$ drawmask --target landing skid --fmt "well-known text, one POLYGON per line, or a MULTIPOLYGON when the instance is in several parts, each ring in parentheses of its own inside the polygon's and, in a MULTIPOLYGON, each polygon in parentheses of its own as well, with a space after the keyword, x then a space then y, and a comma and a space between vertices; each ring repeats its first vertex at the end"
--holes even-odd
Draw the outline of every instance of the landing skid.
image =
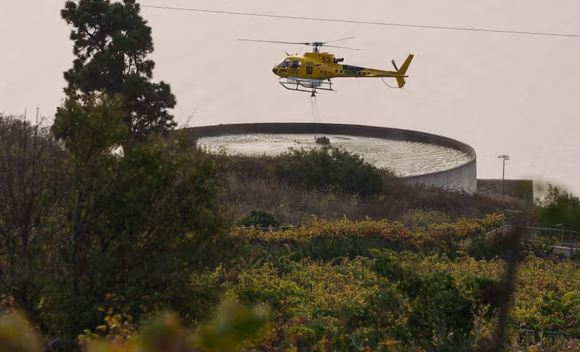
POLYGON ((315 97, 319 90, 324 91, 334 91, 332 87, 332 82, 329 80, 317 80, 309 79, 291 78, 287 78, 279 82, 285 89, 295 91, 311 93, 311 97, 315 97))

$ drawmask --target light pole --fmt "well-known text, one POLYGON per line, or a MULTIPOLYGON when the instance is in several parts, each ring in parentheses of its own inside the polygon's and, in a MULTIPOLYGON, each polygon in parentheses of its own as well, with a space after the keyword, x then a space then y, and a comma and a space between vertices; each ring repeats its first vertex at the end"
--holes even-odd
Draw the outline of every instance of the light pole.
POLYGON ((502 197, 504 196, 504 189, 505 173, 505 169, 506 161, 509 160, 510 160, 510 156, 508 155, 503 154, 503 155, 498 156, 498 158, 502 159, 503 166, 502 171, 501 191, 502 197))

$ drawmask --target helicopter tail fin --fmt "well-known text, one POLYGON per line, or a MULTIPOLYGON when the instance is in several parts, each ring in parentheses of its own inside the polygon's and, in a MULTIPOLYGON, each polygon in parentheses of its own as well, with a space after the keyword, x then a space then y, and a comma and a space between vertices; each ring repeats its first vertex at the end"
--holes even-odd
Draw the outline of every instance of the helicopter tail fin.
POLYGON ((401 67, 397 72, 403 75, 407 73, 406 72, 411 63, 412 60, 414 56, 415 55, 409 54, 407 58, 401 67))
POLYGON ((403 88, 404 87, 406 82, 404 78, 404 76, 398 76, 396 77, 397 83, 399 88, 403 88))
POLYGON ((414 56, 415 55, 409 54, 407 58, 401 67, 397 70, 398 76, 396 76, 396 78, 399 88, 403 88, 404 87, 406 82, 405 83, 406 72, 409 67, 414 56))

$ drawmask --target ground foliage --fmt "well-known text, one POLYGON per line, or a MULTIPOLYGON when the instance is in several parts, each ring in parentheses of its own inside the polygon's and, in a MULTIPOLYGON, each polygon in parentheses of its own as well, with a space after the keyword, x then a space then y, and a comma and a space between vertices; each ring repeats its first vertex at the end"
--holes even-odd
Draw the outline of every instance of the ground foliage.
MULTIPOLYGON (((215 157, 222 166, 220 176, 224 181, 224 190, 219 196, 221 202, 227 204, 226 215, 232 218, 242 218, 256 208, 271 213, 282 223, 298 225, 310 222, 313 216, 328 219, 334 219, 346 216, 351 219, 362 220, 366 218, 397 220, 411 226, 455 220, 462 217, 471 218, 480 218, 491 213, 501 212, 505 207, 531 212, 530 205, 513 201, 506 204, 499 200, 480 195, 409 184, 385 170, 375 170, 381 174, 382 184, 381 191, 371 196, 362 197, 358 195, 367 192, 363 190, 347 192, 328 192, 323 190, 333 189, 333 184, 316 187, 303 188, 300 181, 289 183, 276 174, 276 165, 283 165, 285 159, 266 157, 249 157, 220 155, 215 157)), ((309 180, 313 173, 305 167, 295 172, 294 178, 298 180, 309 180)), ((312 158, 304 157, 310 163, 318 162, 325 158, 312 158)), ((317 181, 319 183, 327 182, 330 178, 324 178, 317 181)), ((325 166, 313 168, 318 171, 325 166)), ((354 181, 350 186, 357 187, 354 181)))
MULTIPOLYGON (((252 307, 244 307, 230 301, 224 301, 218 308, 214 317, 194 332, 187 329, 179 317, 172 313, 159 314, 147 320, 145 324, 138 330, 131 326, 119 326, 122 322, 115 316, 108 316, 101 330, 109 330, 108 338, 100 338, 95 334, 88 332, 79 338, 79 344, 85 352, 95 352, 182 351, 180 352, 211 351, 235 352, 240 350, 244 343, 257 337, 268 318, 268 309, 260 304, 252 307)), ((6 313, 0 317, 0 350, 14 352, 37 352, 49 350, 53 350, 54 341, 42 349, 41 339, 35 329, 16 311, 6 313)))
POLYGON ((174 309, 189 321, 199 319, 210 308, 193 304, 185 299, 193 271, 223 263, 228 253, 215 252, 216 247, 228 245, 222 229, 223 222, 214 199, 217 191, 216 164, 209 156, 178 141, 171 143, 153 138, 122 153, 115 153, 128 130, 120 120, 122 101, 116 98, 101 96, 84 104, 68 101, 58 112, 52 130, 62 143, 58 143, 49 131, 15 118, 0 118, 3 127, 0 150, 0 176, 2 180, 0 210, 0 289, 5 305, 17 307, 25 313, 43 333, 58 340, 58 350, 71 350, 79 334, 102 323, 107 306, 114 306, 137 319, 159 309, 174 309))
POLYGON ((259 210, 252 210, 249 214, 238 221, 238 225, 246 227, 259 227, 257 228, 266 227, 279 227, 280 223, 272 214, 259 210))
POLYGON ((331 258, 343 256, 354 257, 358 255, 367 255, 372 248, 386 248, 424 253, 446 253, 455 256, 455 251, 460 249, 475 250, 470 244, 480 244, 475 240, 490 230, 501 225, 501 217, 497 215, 491 215, 483 219, 471 220, 461 219, 454 223, 434 224, 412 230, 406 227, 402 223, 368 219, 360 221, 353 221, 346 218, 335 220, 329 220, 314 218, 310 224, 297 227, 283 228, 279 230, 264 230, 257 228, 236 228, 231 231, 234 236, 249 243, 254 246, 261 246, 282 253, 288 250, 292 250, 295 256, 305 256, 317 258, 331 258))
POLYGON ((292 149, 277 158, 274 167, 276 177, 281 181, 292 185, 296 185, 309 190, 319 190, 337 193, 354 194, 365 197, 379 193, 383 189, 382 175, 380 171, 364 160, 361 156, 336 147, 325 147, 310 149, 292 149))
POLYGON ((43 280, 41 272, 45 263, 37 258, 37 253, 54 250, 48 237, 52 236, 52 230, 63 214, 57 205, 61 196, 60 190, 66 183, 65 178, 69 164, 66 160, 65 153, 55 141, 48 128, 34 126, 20 118, 0 114, 0 271, 2 294, 6 294, 29 316, 36 320, 39 319, 37 292, 43 280))
MULTIPOLYGON (((67 101, 59 111, 52 132, 11 117, 2 117, 1 144, 0 243, 2 311, 4 315, 0 342, 25 351, 37 349, 38 344, 21 344, 13 332, 36 327, 41 342, 57 351, 76 351, 81 345, 102 351, 137 348, 159 349, 156 340, 141 339, 151 331, 166 331, 167 344, 194 341, 188 348, 212 350, 314 350, 458 351, 482 349, 492 339, 506 256, 501 235, 490 231, 502 225, 503 217, 494 214, 476 218, 461 218, 441 210, 412 208, 403 213, 402 222, 369 218, 354 220, 347 217, 310 217, 303 225, 266 229, 233 227, 226 231, 220 214, 227 214, 217 201, 226 189, 220 182, 229 165, 218 167, 218 160, 178 140, 170 142, 152 138, 125 151, 121 148, 128 129, 121 121, 123 100, 104 95, 82 103, 67 101), (269 308, 269 321, 235 319, 238 310, 248 312, 261 303, 269 308), (172 310, 182 318, 169 314, 155 320, 155 312, 172 310), (8 312, 21 310, 31 324, 8 312), (144 327, 153 318, 155 330, 144 327), (211 321, 215 313, 226 321, 211 321), (233 325, 230 333, 218 328, 233 325), (234 302, 218 308, 221 301, 234 302)), ((575 264, 552 255, 548 247, 523 245, 525 256, 520 266, 509 334, 511 347, 539 343, 545 351, 571 351, 577 348, 580 275, 575 264)), ((346 195, 321 192, 317 195, 346 199, 346 195)), ((271 219, 270 214, 255 212, 253 217, 271 219)), ((475 199, 457 193, 461 203, 475 199)))
MULTIPOLYGON (((540 213, 540 218, 544 226, 554 227, 559 226, 569 230, 580 231, 580 198, 559 187, 548 184, 547 196, 541 202, 542 207, 540 213)), ((580 237, 577 233, 576 238, 580 237)))
MULTIPOLYGON (((346 350, 447 351, 474 350, 491 338, 495 322, 494 316, 498 305, 505 262, 499 258, 491 260, 473 258, 464 251, 453 249, 437 253, 418 253, 380 249, 370 250, 367 255, 351 257, 339 255, 332 258, 316 259, 321 256, 296 256, 291 247, 277 255, 268 247, 262 251, 255 251, 246 268, 228 281, 226 292, 230 295, 234 294, 244 302, 267 302, 272 309, 274 322, 264 340, 254 346, 256 350, 346 350)), ((515 306, 510 327, 513 347, 535 340, 548 350, 575 350, 578 346, 578 320, 580 276, 576 264, 541 258, 530 255, 521 264, 515 299, 515 306)), ((341 233, 339 224, 335 232, 341 233)))

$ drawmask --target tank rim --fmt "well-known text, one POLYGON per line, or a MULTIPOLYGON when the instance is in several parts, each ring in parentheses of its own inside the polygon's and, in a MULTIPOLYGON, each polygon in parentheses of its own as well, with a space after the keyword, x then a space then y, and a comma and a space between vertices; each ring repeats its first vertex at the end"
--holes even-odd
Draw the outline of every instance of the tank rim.
POLYGON ((369 125, 349 124, 325 123, 279 122, 264 122, 262 123, 243 123, 211 125, 184 128, 174 131, 183 134, 193 140, 205 137, 216 137, 226 135, 235 135, 251 133, 296 134, 324 133, 329 134, 350 135, 360 137, 375 138, 425 143, 450 148, 461 152, 469 156, 469 160, 447 169, 401 177, 405 178, 413 178, 440 174, 456 170, 476 162, 476 150, 467 144, 451 138, 426 132, 404 129, 369 125))

